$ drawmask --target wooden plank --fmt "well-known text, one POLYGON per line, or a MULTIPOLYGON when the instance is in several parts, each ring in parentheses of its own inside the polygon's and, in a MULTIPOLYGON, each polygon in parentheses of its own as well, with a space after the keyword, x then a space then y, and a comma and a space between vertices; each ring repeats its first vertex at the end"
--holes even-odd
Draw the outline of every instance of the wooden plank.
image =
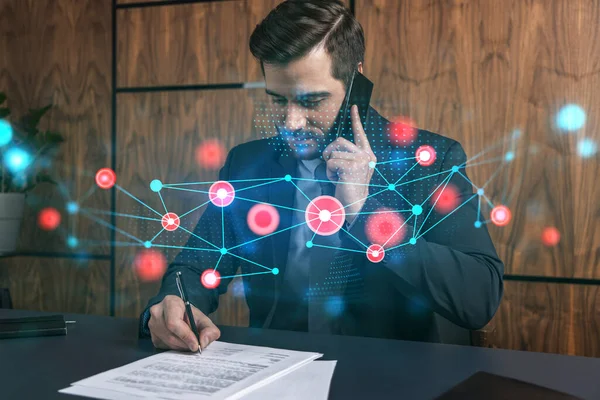
POLYGON ((130 4, 143 3, 147 3, 163 1, 165 0, 117 0, 117 4, 130 4))
POLYGON ((505 283, 505 294, 500 307, 491 324, 497 329, 492 338, 495 346, 509 349, 556 353, 594 357, 600 357, 600 344, 597 339, 600 334, 600 287, 595 285, 580 285, 510 281, 505 283))
POLYGON ((118 87, 142 86, 161 86, 195 84, 208 84, 263 81, 260 66, 251 54, 248 45, 250 36, 256 25, 282 0, 253 0, 182 4, 170 6, 136 8, 119 10, 117 17, 118 30, 117 65, 118 87))
POLYGON ((120 10, 117 17, 119 39, 117 48, 118 72, 118 86, 144 86, 224 83, 254 81, 261 81, 261 72, 249 51, 248 44, 249 37, 254 27, 266 14, 275 2, 271 0, 247 2, 235 1, 187 4, 171 6, 153 7, 120 10))
MULTIPOLYGON (((505 204, 512 210, 512 222, 502 229, 488 222, 488 228, 509 274, 516 274, 596 278, 600 277, 600 203, 600 188, 594 182, 599 165, 597 157, 583 159, 577 155, 577 142, 585 136, 600 142, 597 116, 590 111, 598 108, 598 99, 593 89, 600 83, 595 72, 600 56, 595 40, 600 19, 600 3, 580 0, 564 1, 435 1, 356 0, 356 14, 365 31, 367 52, 364 73, 375 82, 373 105, 387 117, 406 116, 415 120, 419 126, 459 140, 470 157, 489 151, 467 166, 469 177, 479 187, 485 186, 485 192, 494 205, 505 204), (554 122, 560 107, 575 102, 588 112, 585 127, 571 134, 560 133, 554 122), (562 235, 558 247, 548 248, 541 241, 542 229, 554 225, 562 235), (505 156, 511 150, 515 159, 507 163, 505 156)), ((484 199, 482 206, 483 214, 489 221, 491 208, 484 199)))
POLYGON ((62 186, 42 184, 29 193, 19 244, 19 251, 66 252, 81 251, 81 247, 72 250, 65 243, 66 235, 74 235, 82 242, 86 240, 101 241, 102 245, 83 249, 87 252, 98 254, 109 254, 109 231, 87 220, 65 213, 67 199, 78 200, 89 194, 82 206, 106 209, 110 207, 109 192, 87 192, 94 187, 94 174, 98 168, 109 166, 110 159, 111 79, 111 0, 42 0, 38 1, 6 0, 0 3, 0 90, 5 91, 14 115, 19 116, 29 108, 41 107, 50 103, 54 105, 40 125, 41 130, 51 129, 61 133, 67 138, 50 169, 62 186), (61 213, 63 222, 57 231, 47 232, 40 229, 36 223, 39 209, 54 205, 61 213))
POLYGON ((9 289, 15 309, 22 309, 55 312, 109 315, 110 290, 109 285, 110 262, 102 260, 84 260, 48 257, 13 257, 0 259, 0 287, 9 289))
MULTIPOLYGON (((239 90, 191 91, 154 93, 118 94, 118 168, 119 184, 155 210, 164 211, 164 207, 158 195, 150 190, 149 183, 154 179, 159 179, 164 183, 201 182, 215 181, 218 175, 216 170, 208 170, 198 165, 195 158, 195 150, 205 139, 218 139, 227 151, 237 144, 262 137, 262 132, 253 128, 255 109, 264 99, 264 89, 239 90)), ((138 316, 150 298, 157 293, 159 285, 139 282, 132 268, 135 253, 141 248, 138 243, 136 247, 117 247, 117 316, 138 316)), ((191 192, 165 189, 160 191, 167 209, 180 215, 208 201, 207 195, 191 192)), ((118 217, 117 227, 143 241, 152 239, 162 228, 159 221, 118 217)), ((230 324, 247 324, 247 309, 243 296, 225 299, 220 303, 218 322, 230 324)), ((155 218, 160 217, 123 193, 119 193, 117 199, 117 212, 155 218)), ((182 247, 190 235, 180 229, 173 232, 163 232, 153 243, 182 247)), ((205 207, 202 207, 181 219, 182 227, 192 231, 205 207)), ((169 263, 178 253, 179 249, 163 249, 169 263)), ((117 233, 117 241, 136 242, 130 238, 117 233)))

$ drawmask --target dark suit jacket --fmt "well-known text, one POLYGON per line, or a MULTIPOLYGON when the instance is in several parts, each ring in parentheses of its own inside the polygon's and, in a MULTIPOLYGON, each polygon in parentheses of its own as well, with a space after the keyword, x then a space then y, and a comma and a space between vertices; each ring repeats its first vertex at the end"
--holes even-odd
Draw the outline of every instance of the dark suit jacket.
MULTIPOLYGON (((385 132, 389 122, 371 108, 366 129, 373 150, 379 163, 389 160, 406 160, 379 164, 371 180, 370 196, 342 243, 341 248, 360 250, 346 253, 351 261, 351 283, 337 288, 344 304, 343 312, 337 317, 333 333, 401 339, 439 341, 434 312, 464 328, 477 329, 487 324, 496 311, 503 293, 503 264, 496 252, 485 225, 477 229, 478 198, 467 178, 464 166, 467 156, 457 141, 420 129, 416 141, 408 146, 397 146, 390 143, 385 132), (370 215, 383 207, 399 210, 406 220, 412 215, 410 204, 425 204, 422 214, 406 223, 407 242, 414 232, 426 233, 413 245, 409 244, 387 251, 383 262, 373 264, 366 259, 364 244, 371 244, 364 229, 370 215), (449 182, 459 191, 459 207, 446 215, 433 209, 430 199, 434 189, 450 176, 449 182), (435 147, 437 154, 435 162, 429 167, 414 166, 416 148, 425 144, 435 147), (391 182, 399 181, 396 192, 388 190, 386 179, 391 182), (452 166, 459 166, 458 172, 452 173, 452 166)), ((175 270, 183 271, 192 303, 207 315, 217 309, 219 295, 225 292, 232 278, 224 278, 217 289, 208 290, 200 284, 200 273, 217 265, 222 277, 234 276, 239 267, 245 275, 266 270, 255 263, 280 270, 279 275, 267 274, 247 275, 243 277, 245 295, 250 315, 250 326, 268 328, 277 304, 287 259, 292 211, 279 207, 280 223, 276 234, 261 238, 248 229, 246 216, 251 206, 259 202, 289 207, 293 206, 294 186, 282 178, 287 174, 294 176, 298 162, 292 157, 281 154, 284 145, 276 137, 249 142, 232 148, 218 178, 231 182, 236 190, 236 199, 229 207, 221 208, 209 204, 183 251, 176 258, 165 274, 159 294, 151 299, 141 321, 142 331, 147 334, 148 308, 159 302, 168 294, 178 295, 174 277, 175 270), (220 247, 224 239, 226 249, 240 257, 223 256, 204 240, 220 247), (277 182, 261 184, 270 178, 281 178, 277 182)), ((329 268, 336 251, 321 248, 322 271, 337 272, 329 268)))

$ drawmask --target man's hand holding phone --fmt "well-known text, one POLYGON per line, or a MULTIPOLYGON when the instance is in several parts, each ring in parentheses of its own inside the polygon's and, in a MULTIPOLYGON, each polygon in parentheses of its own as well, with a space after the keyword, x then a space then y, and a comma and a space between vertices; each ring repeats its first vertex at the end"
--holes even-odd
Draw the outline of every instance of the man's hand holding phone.
POLYGON ((335 196, 343 205, 347 214, 346 219, 350 224, 356 218, 357 214, 362 208, 369 194, 369 184, 374 170, 369 164, 378 160, 372 150, 361 122, 357 105, 352 105, 351 112, 352 130, 354 143, 340 136, 327 146, 323 152, 323 157, 327 166, 327 176, 336 186, 335 196))
MULTIPOLYGON (((183 300, 179 296, 167 295, 160 303, 156 304, 150 308, 150 319, 148 323, 148 327, 151 333, 152 342, 156 348, 197 352, 199 344, 189 325, 183 300)), ((203 349, 220 337, 220 331, 210 319, 198 309, 192 306, 192 309, 195 321, 200 337, 200 344, 203 349)))

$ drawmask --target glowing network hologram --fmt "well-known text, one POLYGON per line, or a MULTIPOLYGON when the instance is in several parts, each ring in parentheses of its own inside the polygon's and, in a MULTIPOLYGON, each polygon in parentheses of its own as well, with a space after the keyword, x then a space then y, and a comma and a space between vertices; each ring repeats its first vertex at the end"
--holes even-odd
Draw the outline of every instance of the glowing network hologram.
MULTIPOLYGON (((516 151, 514 143, 521 135, 516 129, 510 138, 510 150, 500 157, 484 158, 489 152, 505 144, 506 138, 460 164, 443 171, 435 171, 415 179, 407 178, 412 170, 429 168, 438 157, 433 145, 421 145, 411 157, 404 156, 368 164, 385 184, 342 182, 336 184, 369 185, 372 192, 362 200, 390 193, 398 196, 401 206, 393 208, 384 207, 373 211, 353 213, 346 212, 352 204, 344 205, 335 197, 323 195, 310 199, 296 183, 306 178, 298 178, 287 175, 280 177, 222 181, 164 183, 158 179, 151 179, 148 186, 151 193, 158 196, 163 209, 158 211, 118 184, 117 174, 111 168, 102 168, 94 174, 94 184, 78 199, 71 199, 62 184, 66 211, 71 215, 89 219, 98 224, 109 228, 126 240, 111 241, 111 246, 140 248, 134 261, 134 270, 141 280, 148 281, 160 279, 166 270, 166 259, 161 250, 173 249, 215 253, 218 257, 214 265, 210 265, 203 271, 200 281, 207 288, 216 288, 223 279, 262 274, 279 275, 279 270, 238 254, 241 249, 271 236, 306 225, 314 235, 305 243, 308 249, 319 247, 362 254, 373 264, 381 263, 392 250, 404 246, 415 245, 418 240, 476 197, 477 209, 473 226, 478 229, 489 223, 505 227, 512 219, 504 194, 500 203, 494 204, 484 189, 508 165, 521 154, 516 151), (286 181, 308 199, 309 203, 305 209, 261 202, 245 196, 245 192, 258 187, 270 185, 286 181), (151 215, 141 215, 86 208, 84 202, 98 189, 113 189, 145 208, 151 215), (236 202, 247 202, 252 204, 246 216, 247 227, 258 237, 225 248, 225 209, 236 202), (211 242, 184 227, 197 223, 182 224, 193 212, 211 203, 221 209, 221 238, 211 242), (207 195, 207 200, 189 210, 171 210, 163 197, 164 191, 185 191, 207 195), (157 227, 152 233, 138 237, 106 221, 105 216, 142 220, 157 227), (219 267, 225 257, 233 257, 259 267, 259 271, 222 277, 219 267), (462 171, 463 167, 497 163, 499 167, 482 186, 478 187, 462 171), (402 187, 436 177, 437 181, 422 201, 413 203, 402 194, 402 187), (358 244, 358 248, 333 247, 315 243, 316 235, 327 236, 341 231, 358 244), (346 216, 363 215, 367 216, 365 232, 368 242, 364 243, 345 228, 346 216), (198 239, 202 245, 196 247, 178 246, 165 243, 165 235, 184 232, 198 239), (281 229, 279 211, 284 209, 300 213, 304 216, 304 221, 281 229), (476 190, 466 198, 460 198, 457 189, 452 182, 458 175, 476 190), (398 176, 386 176, 381 168, 387 164, 399 162, 406 166, 398 176), (439 218, 435 223, 427 225, 434 211, 439 218), (243 183, 248 185, 235 190, 235 183, 243 183)), ((413 143, 416 130, 399 121, 395 129, 395 139, 400 144, 413 143)), ((60 213, 43 209, 39 216, 41 228, 54 229, 60 224, 60 213)), ((82 240, 74 235, 73 230, 66 237, 67 245, 72 248, 91 247, 107 243, 82 240)), ((556 228, 548 228, 543 235, 544 245, 557 244, 560 236, 556 228)), ((211 143, 217 158, 222 159, 220 147, 211 143)), ((318 183, 330 181, 309 179, 318 183)))
MULTIPOLYGON (((480 153, 461 165, 456 165, 449 169, 411 180, 404 179, 413 168, 427 168, 436 160, 436 150, 430 145, 419 146, 415 156, 369 164, 383 179, 386 185, 370 185, 376 190, 365 199, 392 191, 407 203, 406 209, 391 209, 385 208, 367 212, 367 237, 370 243, 363 243, 344 227, 347 207, 334 197, 325 195, 310 199, 306 210, 275 204, 268 204, 244 197, 244 191, 282 181, 288 182, 306 196, 295 182, 302 180, 288 175, 278 178, 267 178, 225 181, 166 183, 153 179, 148 188, 159 196, 165 212, 159 212, 117 184, 116 174, 108 168, 100 169, 95 177, 96 185, 103 189, 112 187, 142 205, 154 214, 156 218, 137 215, 80 208, 81 202, 71 201, 66 208, 109 228, 128 238, 133 242, 114 242, 118 246, 132 246, 145 248, 135 258, 136 273, 144 280, 160 279, 166 268, 166 259, 156 254, 160 248, 184 249, 208 252, 218 252, 219 256, 214 266, 210 266, 201 274, 201 284, 207 288, 216 288, 223 279, 250 275, 267 274, 277 275, 280 271, 237 254, 236 250, 276 234, 305 225, 313 232, 312 239, 306 242, 306 248, 323 247, 342 251, 363 253, 370 262, 375 264, 383 261, 389 251, 403 246, 416 244, 417 240, 477 196, 479 201, 474 225, 477 229, 491 222, 498 226, 505 226, 510 222, 511 212, 506 205, 493 203, 486 194, 484 187, 492 180, 490 179, 481 187, 477 187, 459 170, 468 165, 478 165, 473 162, 486 153, 480 153), (224 208, 230 206, 235 201, 245 201, 254 203, 247 215, 247 225, 258 237, 228 248, 224 247, 225 221, 224 208), (221 243, 213 243, 184 228, 180 222, 194 211, 210 203, 221 209, 221 243), (161 193, 166 190, 179 190, 207 194, 209 200, 190 210, 179 214, 168 209, 161 193), (135 218, 156 222, 159 231, 151 237, 141 239, 105 221, 99 215, 111 215, 122 218, 135 218), (440 175, 445 175, 422 203, 413 204, 398 190, 403 186, 440 175), (219 266, 224 257, 234 257, 259 267, 264 270, 221 277, 219 266), (199 239, 205 246, 194 248, 156 243, 162 234, 181 230, 199 239), (328 236, 342 230, 365 250, 321 245, 314 243, 315 235, 328 236), (384 176, 378 166, 387 163, 410 160, 414 163, 397 179, 392 180, 384 176), (458 204, 457 189, 450 183, 453 176, 458 174, 476 189, 475 193, 458 204), (303 213, 306 220, 290 227, 279 229, 279 208, 303 213), (425 229, 426 222, 434 211, 445 215, 434 224, 425 229), (483 218, 482 205, 490 206, 490 219, 483 218), (235 190, 233 183, 248 182, 249 186, 235 190), (197 186, 208 186, 208 190, 193 188, 197 186), (408 224, 413 225, 411 230, 406 229, 408 224), (401 213, 410 214, 406 219, 401 213)), ((514 151, 509 161, 504 156, 495 161, 505 165, 517 157, 514 151)), ((550 243, 557 235, 547 234, 550 243)), ((76 246, 76 238, 71 237, 72 247, 76 246)), ((350 182, 338 182, 338 184, 357 184, 350 182)), ((322 179, 314 182, 329 182, 322 179)))

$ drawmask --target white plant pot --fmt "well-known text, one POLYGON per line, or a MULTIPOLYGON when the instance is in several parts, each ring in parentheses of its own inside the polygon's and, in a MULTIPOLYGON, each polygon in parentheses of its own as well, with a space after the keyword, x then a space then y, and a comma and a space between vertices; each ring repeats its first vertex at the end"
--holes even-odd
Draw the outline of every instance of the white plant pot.
POLYGON ((15 252, 17 247, 17 241, 19 236, 22 223, 25 200, 25 194, 21 193, 0 193, 0 254, 15 252))

